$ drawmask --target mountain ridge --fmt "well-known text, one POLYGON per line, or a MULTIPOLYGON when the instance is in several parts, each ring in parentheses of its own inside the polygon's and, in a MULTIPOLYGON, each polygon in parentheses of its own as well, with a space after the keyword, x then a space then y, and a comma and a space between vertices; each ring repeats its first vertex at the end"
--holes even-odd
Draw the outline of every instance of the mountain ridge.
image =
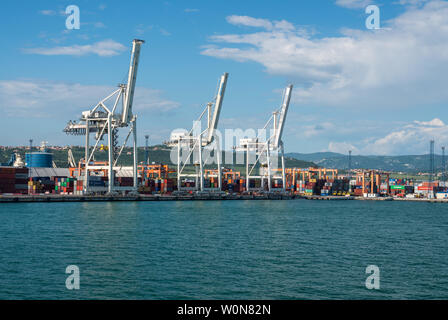
MULTIPOLYGON (((430 165, 430 154, 425 154, 423 155, 398 155, 394 156, 374 155, 352 155, 351 165, 352 169, 373 169, 398 172, 428 172, 430 165)), ((348 155, 331 152, 317 152, 315 153, 288 153, 284 155, 290 157, 300 160, 315 162, 319 167, 324 167, 344 170, 348 169, 348 155)), ((435 166, 437 172, 442 170, 442 155, 435 155, 435 166)))

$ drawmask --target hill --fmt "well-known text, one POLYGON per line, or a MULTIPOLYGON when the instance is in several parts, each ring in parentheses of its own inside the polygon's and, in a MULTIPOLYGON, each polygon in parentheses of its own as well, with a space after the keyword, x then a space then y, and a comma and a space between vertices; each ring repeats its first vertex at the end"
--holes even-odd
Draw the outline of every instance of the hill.
MULTIPOLYGON (((412 173, 429 171, 430 158, 429 155, 414 155, 392 156, 364 156, 352 155, 352 169, 373 169, 397 172, 403 172, 412 173)), ((320 153, 303 154, 299 153, 288 153, 287 156, 302 160, 311 161, 322 167, 333 168, 342 170, 348 168, 348 155, 328 152, 322 152, 320 153)), ((440 171, 442 167, 442 155, 435 155, 435 163, 436 171, 440 171)))
MULTIPOLYGON (((429 155, 376 156, 368 156, 352 155, 352 169, 374 169, 397 172, 413 173, 429 171, 429 155)), ((331 152, 318 152, 314 153, 289 153, 285 154, 286 166, 304 168, 317 166, 345 170, 348 168, 348 155, 331 152)), ((170 148, 163 145, 158 145, 149 147, 150 157, 150 162, 168 164, 175 167, 170 158, 170 148)), ((7 163, 12 152, 18 152, 24 160, 24 155, 28 150, 24 147, 9 147, 0 149, 0 163, 7 163)), ((54 161, 58 167, 67 167, 67 149, 62 147, 57 147, 49 151, 54 154, 54 161)), ((120 164, 128 166, 132 164, 131 148, 125 148, 121 157, 120 164)), ((73 146, 72 150, 76 160, 78 160, 84 157, 84 148, 79 146, 73 146)), ((442 156, 436 154, 435 159, 435 166, 437 171, 440 171, 442 166, 442 156)), ((245 164, 233 165, 225 165, 223 166, 244 172, 245 168, 245 164)), ((145 147, 138 147, 138 157, 139 161, 143 161, 145 157, 145 147)), ((97 153, 96 160, 107 160, 107 151, 102 151, 97 153)))
MULTIPOLYGON (((171 149, 163 145, 149 146, 149 154, 150 162, 168 164, 174 168, 175 166, 170 158, 171 149)), ((50 149, 49 152, 53 153, 53 159, 58 167, 68 167, 68 149, 60 147, 55 149, 50 149)), ((0 149, 0 163, 5 163, 9 161, 11 153, 16 152, 20 154, 23 160, 25 159, 25 152, 29 151, 24 147, 11 147, 13 148, 0 149)), ((313 162, 301 160, 291 157, 285 156, 285 165, 288 167, 297 167, 302 168, 313 167, 317 166, 313 162)), ((119 164, 127 166, 131 166, 133 162, 131 151, 131 148, 125 148, 120 158, 119 164)), ((84 148, 79 146, 73 146, 72 151, 76 161, 84 157, 84 148)), ((104 161, 108 159, 107 151, 100 151, 96 153, 96 161, 104 161)), ((145 147, 138 147, 138 157, 140 163, 145 160, 145 147)), ((245 164, 236 165, 238 164, 232 165, 224 164, 223 166, 241 171, 245 170, 245 164)), ((224 153, 222 158, 224 158, 224 153)))

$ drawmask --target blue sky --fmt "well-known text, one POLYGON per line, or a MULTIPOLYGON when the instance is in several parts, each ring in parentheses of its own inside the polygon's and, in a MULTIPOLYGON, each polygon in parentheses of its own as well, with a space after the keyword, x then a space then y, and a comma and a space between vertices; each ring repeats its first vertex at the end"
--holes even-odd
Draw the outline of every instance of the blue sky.
POLYGON ((134 109, 137 114, 140 144, 144 143, 143 135, 149 134, 152 145, 167 140, 173 128, 188 128, 214 94, 217 79, 225 71, 230 75, 219 128, 260 128, 280 102, 282 88, 292 82, 295 88, 283 138, 287 152, 332 151, 346 153, 351 148, 355 154, 419 154, 427 152, 430 139, 435 138, 437 148, 448 143, 448 127, 446 123, 448 93, 445 82, 448 66, 448 2, 420 0, 374 1, 359 0, 275 1, 55 1, 4 1, 0 13, 3 43, 0 53, 0 110, 1 114, 0 145, 25 145, 30 137, 37 141, 45 140, 54 145, 82 144, 81 139, 65 135, 62 130, 69 119, 76 119, 114 89, 117 83, 125 81, 132 38, 147 40, 142 49, 134 109), (65 7, 76 4, 81 11, 81 29, 68 31, 65 26, 65 7), (367 30, 365 26, 365 6, 375 4, 380 8, 381 30, 367 30))

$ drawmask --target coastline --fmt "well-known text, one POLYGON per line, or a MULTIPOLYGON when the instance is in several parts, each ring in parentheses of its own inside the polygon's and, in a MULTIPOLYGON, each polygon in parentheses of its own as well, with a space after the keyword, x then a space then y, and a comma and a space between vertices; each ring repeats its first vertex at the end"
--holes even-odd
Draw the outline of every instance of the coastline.
POLYGON ((245 200, 291 200, 295 199, 335 201, 348 200, 371 201, 406 201, 421 202, 444 203, 448 203, 448 199, 432 199, 379 197, 375 198, 356 197, 352 196, 348 197, 332 196, 310 196, 279 194, 268 194, 250 195, 209 193, 211 194, 170 195, 0 195, 0 203, 22 203, 45 202, 93 202, 104 201, 108 202, 119 201, 198 201, 245 200))

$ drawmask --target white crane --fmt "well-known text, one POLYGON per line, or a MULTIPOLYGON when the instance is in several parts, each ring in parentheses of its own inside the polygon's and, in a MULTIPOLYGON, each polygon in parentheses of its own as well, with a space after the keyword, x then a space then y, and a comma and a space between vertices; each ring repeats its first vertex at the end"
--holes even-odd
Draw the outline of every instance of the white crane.
POLYGON ((246 191, 251 191, 250 184, 251 179, 261 179, 261 188, 258 190, 264 190, 264 182, 267 178, 269 192, 274 191, 285 191, 286 187, 285 172, 284 149, 282 138, 283 131, 292 93, 293 84, 287 86, 284 92, 281 107, 273 113, 263 128, 266 133, 270 125, 272 125, 271 135, 264 140, 261 137, 240 139, 240 146, 237 150, 246 152, 246 191), (273 164, 273 160, 278 159, 279 151, 281 155, 281 176, 275 173, 279 170, 274 171, 273 164), (272 179, 282 179, 282 188, 273 189, 272 185, 272 179), (255 160, 251 162, 250 153, 255 153, 255 160), (255 175, 256 166, 259 165, 259 175, 255 175))
POLYGON ((69 166, 73 168, 76 168, 77 166, 72 150, 71 146, 69 149, 68 147, 68 160, 67 158, 69 166))
POLYGON ((134 181, 132 191, 137 190, 137 132, 136 123, 137 117, 132 112, 133 99, 139 62, 140 52, 141 46, 145 41, 134 38, 133 43, 127 84, 119 84, 118 89, 102 100, 92 109, 82 112, 82 116, 79 122, 70 121, 64 130, 67 134, 80 135, 85 135, 85 159, 84 190, 87 194, 91 189, 94 191, 102 191, 101 188, 89 188, 89 170, 104 169, 108 169, 108 180, 109 182, 107 191, 111 193, 115 190, 127 190, 130 188, 122 187, 115 187, 114 182, 114 173, 119 158, 128 141, 131 134, 133 135, 133 175, 134 181), (94 154, 97 149, 99 142, 103 139, 104 135, 108 135, 108 166, 103 166, 89 165, 94 158, 94 154), (125 141, 121 147, 118 146, 118 131, 122 128, 129 128, 125 141), (95 133, 95 144, 91 151, 89 138, 91 133, 95 133), (113 105, 108 107, 107 103, 113 100, 113 105), (118 109, 121 100, 122 110, 118 109))
POLYGON ((172 133, 170 140, 167 144, 178 149, 177 158, 177 174, 178 190, 188 190, 188 188, 181 188, 181 179, 190 177, 195 179, 195 186, 192 190, 209 191, 221 191, 221 154, 220 143, 215 134, 218 124, 228 78, 228 73, 224 73, 220 78, 217 89, 216 95, 212 101, 208 103, 199 117, 194 123, 193 128, 187 133, 172 133), (213 188, 204 188, 204 166, 210 158, 210 152, 204 160, 204 148, 213 149, 216 157, 218 176, 218 186, 213 188), (184 173, 185 167, 191 160, 192 155, 196 173, 191 174, 184 173), (200 125, 205 115, 207 112, 207 128, 201 132, 200 125), (181 158, 181 151, 186 153, 181 158))

